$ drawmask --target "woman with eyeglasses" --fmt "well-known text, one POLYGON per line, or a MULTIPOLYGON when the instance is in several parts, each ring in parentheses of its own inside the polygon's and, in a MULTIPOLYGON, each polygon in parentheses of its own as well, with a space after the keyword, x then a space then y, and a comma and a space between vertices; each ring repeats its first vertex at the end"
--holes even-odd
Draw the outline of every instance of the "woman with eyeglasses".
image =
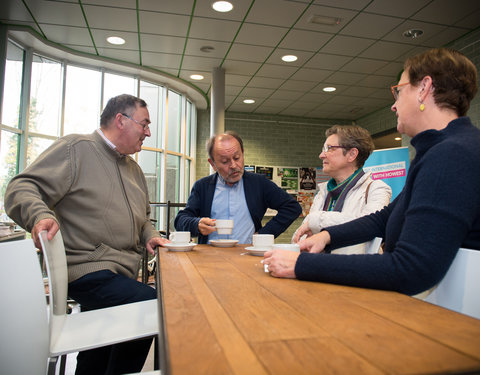
MULTIPOLYGON (((365 162, 374 149, 373 141, 368 131, 360 126, 344 126, 336 125, 326 130, 326 141, 319 156, 323 163, 323 172, 332 178, 328 181, 318 184, 319 190, 314 199, 311 209, 302 224, 293 235, 292 241, 296 243, 300 240, 320 232, 323 228, 347 222, 381 209, 389 204, 392 194, 391 188, 381 180, 373 180, 370 173, 365 173, 362 168, 365 162)), ((363 243, 336 249, 332 253, 345 254, 364 253, 371 242, 363 243)))
POLYGON ((392 290, 412 295, 425 291, 437 284, 447 272, 460 247, 480 249, 480 130, 474 126, 466 114, 478 88, 476 66, 460 52, 444 48, 430 50, 406 60, 400 80, 392 89, 395 101, 391 108, 397 118, 397 129, 412 138, 411 143, 416 150, 416 155, 410 166, 404 188, 397 198, 383 210, 347 223, 327 228, 299 243, 302 254, 276 250, 265 254, 264 262, 273 276, 303 279, 369 288, 392 290), (330 254, 333 249, 370 240, 375 237, 383 237, 385 241, 384 252, 380 254, 348 255, 330 254))

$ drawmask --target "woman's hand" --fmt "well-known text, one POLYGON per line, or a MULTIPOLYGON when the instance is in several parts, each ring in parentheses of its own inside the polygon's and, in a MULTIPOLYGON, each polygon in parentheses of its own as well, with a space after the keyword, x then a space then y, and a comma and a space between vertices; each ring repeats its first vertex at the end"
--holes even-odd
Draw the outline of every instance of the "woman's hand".
POLYGON ((278 250, 274 250, 268 252, 264 254, 263 264, 268 266, 268 270, 272 276, 276 277, 289 278, 296 278, 295 272, 294 272, 297 259, 300 253, 294 251, 278 250))
POLYGON ((295 243, 298 243, 301 237, 306 234, 307 236, 307 238, 313 235, 313 234, 307 222, 305 222, 298 228, 293 239, 294 244, 295 243))
POLYGON ((301 252, 302 251, 314 253, 318 253, 322 252, 325 248, 331 241, 329 233, 323 229, 323 231, 307 238, 299 243, 301 252))

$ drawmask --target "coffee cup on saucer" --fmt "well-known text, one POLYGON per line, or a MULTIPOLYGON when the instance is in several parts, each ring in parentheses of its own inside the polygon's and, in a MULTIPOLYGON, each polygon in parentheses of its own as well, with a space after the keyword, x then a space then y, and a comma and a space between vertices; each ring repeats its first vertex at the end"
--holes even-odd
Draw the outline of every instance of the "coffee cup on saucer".
POLYGON ((270 249, 273 247, 274 243, 274 235, 270 234, 254 234, 252 237, 253 247, 256 249, 270 249))
POLYGON ((169 238, 170 241, 175 244, 186 244, 190 243, 191 236, 189 231, 178 231, 170 233, 169 238))
POLYGON ((234 224, 234 220, 216 219, 215 224, 216 229, 218 234, 231 234, 233 229, 234 224))

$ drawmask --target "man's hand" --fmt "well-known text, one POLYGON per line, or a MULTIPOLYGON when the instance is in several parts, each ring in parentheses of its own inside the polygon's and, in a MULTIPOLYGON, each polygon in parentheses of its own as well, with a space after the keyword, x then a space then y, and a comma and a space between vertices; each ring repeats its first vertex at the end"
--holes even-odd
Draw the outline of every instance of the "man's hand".
POLYGON ((294 244, 295 243, 298 243, 302 236, 306 234, 307 236, 307 238, 313 235, 313 234, 307 222, 305 222, 298 228, 293 239, 294 244))
POLYGON ((148 242, 146 245, 146 248, 149 253, 153 255, 155 255, 155 248, 158 246, 162 246, 167 243, 169 243, 171 242, 167 239, 160 237, 152 237, 148 242))
POLYGON ((263 264, 268 266, 268 270, 272 276, 276 277, 289 278, 297 278, 294 271, 296 262, 300 253, 294 251, 278 250, 274 250, 268 252, 264 254, 263 264))
POLYGON ((35 245, 39 249, 41 249, 41 244, 39 238, 39 233, 44 230, 48 231, 47 232, 47 237, 49 241, 51 241, 59 229, 59 226, 56 220, 50 218, 46 218, 41 220, 35 224, 31 232, 31 235, 35 245))
POLYGON ((326 245, 330 244, 330 236, 327 231, 323 230, 323 231, 307 238, 299 243, 301 252, 302 251, 314 253, 319 253, 323 251, 326 245))
POLYGON ((216 219, 212 219, 207 217, 202 217, 199 222, 198 227, 199 230, 202 235, 207 236, 211 233, 215 231, 216 231, 215 223, 216 219))

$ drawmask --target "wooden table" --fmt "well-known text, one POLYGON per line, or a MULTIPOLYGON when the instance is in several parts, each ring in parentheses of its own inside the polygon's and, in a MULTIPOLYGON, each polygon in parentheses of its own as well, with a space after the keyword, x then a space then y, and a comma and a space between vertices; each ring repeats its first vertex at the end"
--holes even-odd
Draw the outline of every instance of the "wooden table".
POLYGON ((260 257, 242 255, 243 247, 217 248, 206 245, 197 245, 192 252, 175 252, 159 249, 160 270, 157 276, 161 278, 159 306, 164 319, 160 337, 164 357, 160 356, 162 374, 331 374, 409 374, 480 373, 480 321, 398 293, 295 280, 277 279, 264 272, 260 257))

